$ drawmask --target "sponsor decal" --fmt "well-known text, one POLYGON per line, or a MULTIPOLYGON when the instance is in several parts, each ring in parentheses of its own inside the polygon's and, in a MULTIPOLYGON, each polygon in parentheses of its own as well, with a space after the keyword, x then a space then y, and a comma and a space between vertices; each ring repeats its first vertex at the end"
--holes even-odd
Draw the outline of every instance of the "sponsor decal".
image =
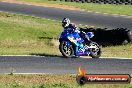
POLYGON ((73 36, 71 36, 67 38, 72 42, 76 43, 78 41, 76 40, 75 40, 73 36))

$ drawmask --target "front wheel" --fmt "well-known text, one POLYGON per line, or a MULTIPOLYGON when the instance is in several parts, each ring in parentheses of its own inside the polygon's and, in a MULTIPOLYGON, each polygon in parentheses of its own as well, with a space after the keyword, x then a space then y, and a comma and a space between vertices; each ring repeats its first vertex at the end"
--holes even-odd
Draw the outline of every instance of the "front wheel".
POLYGON ((60 42, 59 49, 63 56, 66 57, 73 57, 74 55, 74 50, 72 45, 68 46, 67 46, 65 42, 60 42))
POLYGON ((90 48, 89 47, 90 52, 90 56, 93 58, 99 58, 101 55, 101 49, 99 45, 95 42, 91 42, 89 46, 90 48))

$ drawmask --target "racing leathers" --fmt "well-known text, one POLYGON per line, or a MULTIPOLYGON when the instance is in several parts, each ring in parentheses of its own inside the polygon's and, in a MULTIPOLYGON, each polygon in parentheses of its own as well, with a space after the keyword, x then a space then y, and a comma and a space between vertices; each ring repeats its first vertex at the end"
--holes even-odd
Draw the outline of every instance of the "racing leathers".
POLYGON ((68 27, 64 27, 64 31, 71 31, 75 33, 75 34, 80 36, 80 37, 84 38, 85 42, 89 42, 90 40, 88 36, 87 36, 85 32, 79 30, 81 29, 78 27, 76 27, 76 25, 72 23, 71 25, 70 23, 68 27))

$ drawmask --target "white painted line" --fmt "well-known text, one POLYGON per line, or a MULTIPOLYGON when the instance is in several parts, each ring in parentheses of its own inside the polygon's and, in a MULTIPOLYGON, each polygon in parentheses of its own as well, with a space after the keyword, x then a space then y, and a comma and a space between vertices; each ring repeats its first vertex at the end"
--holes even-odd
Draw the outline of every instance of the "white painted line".
MULTIPOLYGON (((100 57, 98 58, 110 59, 132 59, 132 58, 122 57, 100 57)), ((91 58, 88 56, 80 56, 83 58, 91 58)))
POLYGON ((132 16, 125 16, 125 18, 132 18, 132 16))
POLYGON ((132 59, 132 58, 122 57, 99 57, 102 58, 107 58, 118 59, 132 59))
POLYGON ((106 15, 109 13, 102 13, 106 15))
POLYGON ((128 15, 121 15, 119 16, 124 16, 124 17, 128 15))
POLYGON ((32 55, 0 55, 1 56, 34 56, 32 55))
MULTIPOLYGON (((57 73, 59 74, 55 73, 12 73, 15 75, 60 75, 58 74, 63 75, 70 75, 74 76, 78 75, 78 73, 76 74, 70 74, 66 73, 68 74, 62 73, 63 74, 57 73)), ((5 73, 3 74, 9 75, 11 73, 5 73)), ((132 79, 132 74, 129 74, 131 77, 132 79)), ((86 73, 89 74, 91 73, 86 73)), ((103 73, 102 72, 102 74, 103 74, 103 73)))
MULTIPOLYGON (((43 19, 44 19, 57 22, 62 22, 57 20, 52 19, 44 18, 46 17, 41 17, 30 15, 23 14, 17 13, 10 13, 13 14, 17 14, 21 16, 21 15, 24 16, 28 16, 40 19, 40 18, 43 19)), ((0 12, 9 13, 11 12, 7 12, 1 11, 0 12)))
POLYGON ((46 19, 49 20, 51 19, 46 19))
POLYGON ((94 12, 92 11, 86 11, 89 12, 94 12))
POLYGON ((45 56, 33 55, 0 55, 0 56, 4 57, 8 56, 6 57, 45 57, 45 56))
POLYGON ((119 14, 113 14, 111 15, 118 16, 119 16, 119 14))
POLYGON ((94 13, 100 14, 102 12, 96 12, 94 13))
MULTIPOLYGON (((121 16, 126 18, 132 18, 132 16, 128 16, 128 15, 120 15, 120 14, 110 14, 110 13, 94 12, 94 11, 87 11, 85 9, 81 9, 81 11, 92 12, 97 14, 105 14, 106 17, 106 14, 108 15, 113 15, 114 16, 115 15, 121 16)), ((17 3, 17 4, 34 5, 34 6, 39 6, 39 5, 29 4, 29 3, 17 3)), ((1 1, 1 2, 13 3, 13 2, 1 1)), ((63 9, 63 8, 60 8, 60 9, 63 9)), ((44 5, 43 7, 45 7, 44 5)), ((69 9, 70 11, 71 9, 69 9)), ((16 3, 16 2, 15 2, 16 3)), ((40 5, 41 6, 41 5, 40 5)))
MULTIPOLYGON (((96 13, 96 14, 103 14, 104 16, 110 16, 110 15, 116 17, 132 18, 132 16, 128 16, 128 15, 120 15, 120 14, 110 14, 110 13, 93 12, 93 13, 96 13)), ((87 11, 87 12, 90 12, 90 11, 87 11)), ((91 12, 92 12, 92 11, 91 12)))
MULTIPOLYGON (((1 56, 18 56, 23 57, 21 56, 26 56, 33 57, 31 56, 36 57, 44 57, 46 56, 41 56, 37 55, 39 56, 35 55, 0 55, 1 56)), ((132 58, 122 57, 99 57, 101 58, 105 58, 108 59, 106 58, 110 59, 108 58, 112 59, 110 58, 115 59, 132 59, 132 58)), ((88 56, 80 56, 83 58, 91 58, 88 56)))
POLYGON ((112 16, 115 17, 119 17, 121 16, 115 15, 112 16))
MULTIPOLYGON (((26 74, 24 75, 28 74, 26 75, 31 74, 54 74, 52 73, 12 73, 15 74, 26 74)), ((10 73, 3 73, 6 74, 12 74, 10 73)))
MULTIPOLYGON (((13 73, 15 75, 50 75, 59 74, 61 73, 13 73)), ((68 74, 67 72, 67 75, 73 75, 73 76, 78 74, 68 74)), ((4 73, 5 74, 9 75, 10 74, 12 73, 4 73)), ((64 74, 66 73, 62 73, 62 75, 64 74)), ((0 74, 1 74, 1 73, 0 72, 0 74)))
POLYGON ((85 9, 82 9, 82 11, 85 11, 85 9))

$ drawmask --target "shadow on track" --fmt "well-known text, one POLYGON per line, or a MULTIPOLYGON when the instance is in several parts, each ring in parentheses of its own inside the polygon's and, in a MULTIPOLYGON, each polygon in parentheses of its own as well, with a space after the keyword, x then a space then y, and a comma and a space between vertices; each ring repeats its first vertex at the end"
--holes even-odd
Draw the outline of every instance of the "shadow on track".
POLYGON ((31 53, 30 55, 40 56, 51 57, 58 57, 65 58, 62 56, 58 55, 54 55, 43 53, 31 53))
MULTIPOLYGON (((67 58, 60 55, 54 55, 43 53, 31 53, 30 55, 40 56, 51 57, 56 57, 63 58, 67 58)), ((81 57, 70 57, 73 58, 83 58, 81 57)))

